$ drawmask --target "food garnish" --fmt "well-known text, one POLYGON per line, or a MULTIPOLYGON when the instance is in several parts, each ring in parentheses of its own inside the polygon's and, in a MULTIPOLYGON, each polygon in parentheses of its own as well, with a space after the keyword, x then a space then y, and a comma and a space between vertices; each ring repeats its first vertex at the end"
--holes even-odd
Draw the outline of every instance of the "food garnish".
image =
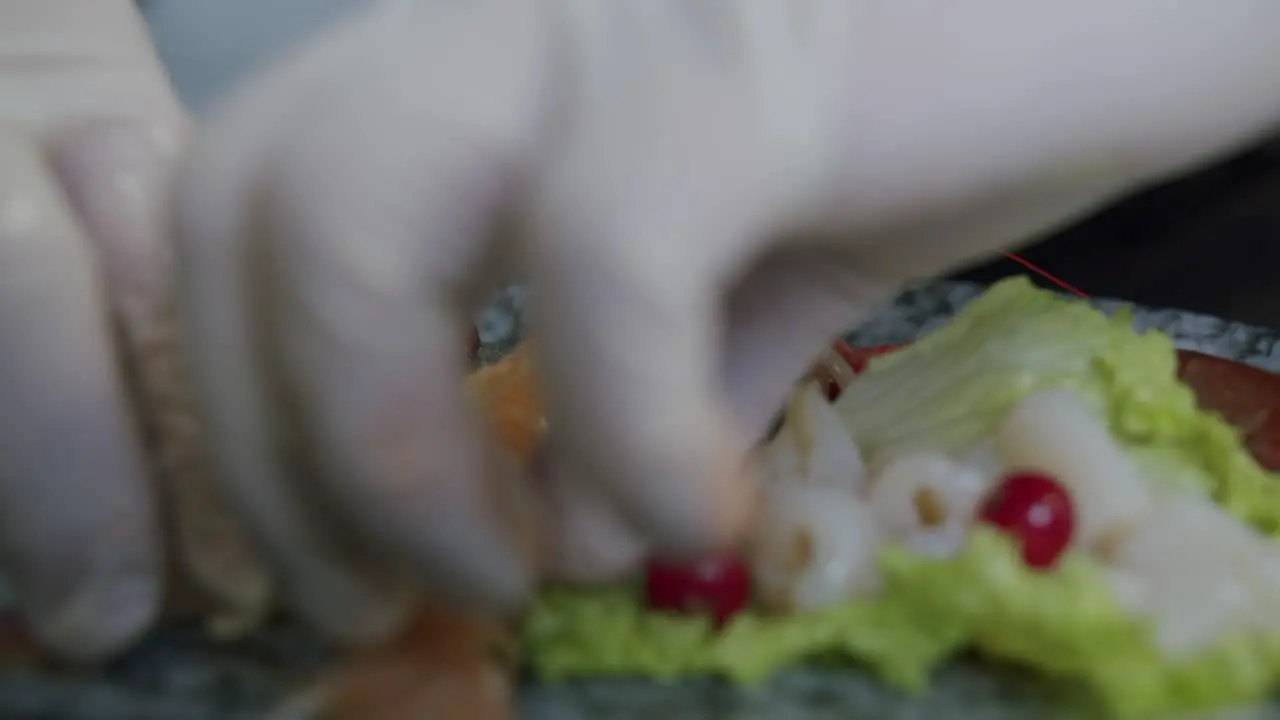
POLYGON ((686 615, 711 617, 716 627, 721 627, 748 605, 751 595, 751 584, 748 569, 741 559, 731 554, 697 560, 651 559, 645 568, 645 603, 655 611, 686 615))
POLYGON ((1075 525, 1073 504, 1067 491, 1053 478, 1039 472, 1018 472, 1005 478, 997 485, 993 494, 984 502, 981 512, 982 521, 1001 530, 1015 539, 1027 566, 1036 569, 1052 568, 1072 541, 1075 525))

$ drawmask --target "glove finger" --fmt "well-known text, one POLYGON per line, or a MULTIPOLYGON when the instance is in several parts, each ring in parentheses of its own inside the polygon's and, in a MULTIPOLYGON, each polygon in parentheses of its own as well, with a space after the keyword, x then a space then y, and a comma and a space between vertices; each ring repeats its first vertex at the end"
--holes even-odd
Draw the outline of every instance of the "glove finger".
MULTIPOLYGON (((512 502, 491 495, 489 481, 509 474, 502 454, 490 451, 461 394, 464 350, 460 328, 467 292, 447 282, 481 270, 440 242, 480 245, 481 226, 466 227, 494 208, 471 200, 503 191, 475 173, 463 152, 485 153, 485 145, 456 131, 479 128, 501 135, 521 124, 535 98, 516 82, 540 67, 525 34, 543 27, 527 18, 501 25, 510 36, 502 45, 515 66, 494 62, 491 44, 474 42, 477 21, 515 10, 501 3, 472 4, 422 26, 413 18, 375 16, 370 26, 350 26, 275 74, 247 100, 237 128, 211 130, 220 140, 201 155, 205 178, 187 184, 182 205, 190 235, 183 240, 186 305, 200 343, 196 356, 216 353, 217 362, 201 361, 202 388, 231 491, 274 555, 294 599, 318 624, 340 633, 353 615, 371 611, 332 601, 324 586, 353 580, 363 568, 341 558, 377 556, 433 586, 504 603, 524 594, 531 576, 518 543, 512 548, 495 516, 512 502), (476 72, 447 72, 405 80, 404 69, 422 67, 425 48, 476 72), (270 450, 275 436, 286 436, 293 446, 288 456, 270 450), (246 199, 234 189, 254 185, 262 192, 246 199), (256 141, 237 145, 236 133, 256 141), (255 167, 246 180, 240 166, 255 167)), ((484 167, 504 166, 510 159, 498 153, 479 158, 484 167)))
MULTIPOLYGON (((544 475, 539 483, 543 489, 549 519, 547 523, 548 563, 546 570, 552 580, 580 584, 606 583, 624 580, 644 558, 650 543, 617 508, 603 488, 566 478, 562 470, 558 478, 544 477, 553 469, 545 460, 539 469, 544 475)), ((548 448, 543 446, 542 458, 548 458, 548 448)))
POLYGON ((96 244, 111 303, 126 322, 142 318, 153 319, 168 299, 171 288, 172 250, 163 222, 164 187, 177 156, 179 138, 141 123, 110 121, 79 126, 63 132, 48 142, 52 164, 92 243, 96 244))
POLYGON ((273 378, 268 377, 258 263, 263 252, 260 207, 265 204, 264 177, 270 155, 264 151, 286 130, 290 109, 304 103, 319 80, 315 68, 327 66, 304 55, 293 64, 279 69, 211 119, 178 178, 173 210, 177 256, 175 289, 197 407, 217 481, 277 575, 287 600, 306 620, 337 639, 356 642, 376 639, 394 630, 406 617, 416 595, 387 569, 353 553, 343 537, 311 500, 293 462, 296 445, 275 414, 273 378))
POLYGON ((599 485, 633 526, 658 544, 658 549, 678 553, 702 552, 735 542, 746 528, 753 500, 752 484, 745 460, 750 442, 735 424, 720 389, 718 358, 721 331, 712 281, 638 265, 640 261, 577 252, 572 273, 564 274, 542 267, 536 277, 537 326, 549 382, 551 482, 567 491, 599 485))
POLYGON ((819 248, 798 247, 773 253, 757 264, 731 292, 728 307, 728 332, 721 364, 729 399, 738 423, 756 438, 763 436, 794 383, 834 338, 852 328, 891 293, 895 285, 882 277, 859 271, 852 256, 819 248))
POLYGON ((170 579, 179 596, 173 599, 180 604, 189 599, 212 601, 221 627, 249 626, 261 618, 270 605, 271 581, 253 546, 211 478, 178 347, 180 339, 173 308, 172 247, 163 218, 167 186, 181 138, 145 124, 114 121, 88 124, 63 131, 50 143, 52 163, 97 252, 117 325, 123 365, 140 418, 151 472, 164 508, 175 574, 170 579))
POLYGON ((18 603, 35 635, 53 649, 77 658, 97 658, 121 648, 144 630, 157 614, 161 593, 158 529, 140 448, 117 369, 103 289, 92 248, 53 179, 40 149, 20 133, 0 129, 0 333, 6 349, 0 355, 0 406, 6 409, 0 425, 0 563, 13 577, 18 603))
POLYGON ((505 166, 477 148, 477 142, 424 117, 366 117, 334 114, 291 137, 275 177, 266 286, 272 323, 268 332, 286 417, 314 457, 314 489, 329 510, 376 551, 419 573, 432 591, 506 610, 524 599, 533 581, 532 505, 510 499, 529 486, 521 471, 484 430, 462 387, 466 370, 465 321, 470 282, 486 255, 486 242, 506 202, 505 166), (325 173, 317 165, 317 148, 332 147, 340 136, 359 151, 333 150, 325 161, 343 166, 344 174, 325 173), (377 139, 417 134, 411 149, 377 139))
MULTIPOLYGON (((636 168, 635 177, 619 186, 593 185, 588 174, 548 194, 537 245, 530 250, 535 316, 546 373, 551 424, 551 484, 567 495, 592 486, 607 497, 630 526, 654 543, 657 552, 698 553, 736 543, 746 531, 754 505, 754 483, 746 461, 750 438, 735 423, 721 388, 719 356, 723 336, 721 294, 732 272, 726 249, 760 229, 754 221, 755 198, 733 176, 738 166, 709 159, 705 168, 731 177, 709 177, 695 169, 646 168, 643 160, 623 156, 604 165, 636 168)), ((662 157, 686 157, 672 151, 662 157)))

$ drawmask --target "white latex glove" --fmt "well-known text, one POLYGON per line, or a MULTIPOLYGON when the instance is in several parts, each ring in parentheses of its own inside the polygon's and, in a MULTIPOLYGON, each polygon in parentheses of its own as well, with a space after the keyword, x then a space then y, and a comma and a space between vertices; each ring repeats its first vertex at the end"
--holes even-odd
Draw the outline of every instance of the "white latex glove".
POLYGON ((796 377, 832 335, 856 323, 904 282, 943 271, 1090 211, 1104 202, 1260 136, 1280 117, 1280 2, 1259 0, 1182 3, 1160 0, 1076 0, 1072 2, 876 0, 401 0, 383 3, 284 61, 237 96, 214 118, 181 181, 178 211, 184 303, 202 397, 225 481, 302 610, 318 624, 346 638, 364 638, 390 628, 422 588, 500 609, 525 597, 536 575, 528 522, 551 529, 553 571, 581 578, 626 571, 646 552, 694 552, 734 541, 749 524, 755 492, 743 456, 796 377), (552 416, 550 491, 545 503, 515 502, 511 493, 525 482, 481 434, 462 393, 464 317, 512 271, 528 276, 552 416))
POLYGON ((170 249, 162 231, 163 190, 184 131, 185 118, 154 55, 144 27, 131 0, 5 0, 0 3, 0 571, 10 579, 17 607, 39 640, 73 657, 95 658, 125 645, 155 618, 163 590, 162 556, 150 472, 120 360, 135 369, 166 340, 160 319, 169 281, 170 249))

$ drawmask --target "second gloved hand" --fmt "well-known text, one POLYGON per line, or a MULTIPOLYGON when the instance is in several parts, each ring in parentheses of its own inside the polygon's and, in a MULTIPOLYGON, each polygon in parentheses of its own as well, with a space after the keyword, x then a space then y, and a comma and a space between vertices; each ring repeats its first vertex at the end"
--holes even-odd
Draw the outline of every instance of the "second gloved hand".
POLYGON ((147 629, 160 610, 167 586, 154 479, 171 480, 173 465, 146 452, 173 439, 169 432, 141 434, 155 416, 136 412, 150 393, 125 381, 163 353, 169 333, 170 248, 162 229, 163 199, 169 170, 185 135, 186 119, 169 87, 132 0, 8 0, 0 5, 0 575, 11 583, 16 609, 35 636, 49 648, 76 659, 96 659, 121 649, 147 629))
POLYGON ((423 590, 506 609, 526 598, 539 568, 538 537, 551 542, 550 570, 583 580, 625 573, 647 552, 697 552, 739 539, 750 522, 755 495, 746 453, 795 378, 831 336, 861 319, 902 284, 990 253, 1263 134, 1280 118, 1280 48, 1272 41, 1280 6, 1268 0, 1230 0, 1207 6, 1139 0, 1042 4, 849 0, 790 2, 399 0, 380 3, 283 62, 235 97, 214 119, 183 177, 178 200, 183 302, 205 414, 225 486, 262 542, 292 599, 315 623, 350 640, 375 636, 393 627, 423 590), (548 483, 539 495, 483 433, 462 391, 464 319, 499 282, 518 274, 532 281, 535 326, 553 419, 548 483))

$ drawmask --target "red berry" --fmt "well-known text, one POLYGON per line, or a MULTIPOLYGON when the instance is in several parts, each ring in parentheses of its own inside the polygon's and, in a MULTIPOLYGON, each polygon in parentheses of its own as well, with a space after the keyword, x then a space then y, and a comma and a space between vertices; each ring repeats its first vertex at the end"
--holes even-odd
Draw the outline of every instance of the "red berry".
POLYGON ((750 580, 748 572, 742 560, 732 555, 696 561, 651 560, 646 568, 645 583, 646 604, 653 610, 677 614, 710 616, 716 627, 721 627, 732 617, 746 608, 750 597, 750 580))
POLYGON ((1075 527, 1074 507, 1068 492, 1052 477, 1037 472, 1019 472, 1005 477, 984 503, 980 512, 981 520, 1002 530, 1015 538, 1021 546, 1023 559, 1029 567, 1040 569, 1052 568, 1071 542, 1075 527))

